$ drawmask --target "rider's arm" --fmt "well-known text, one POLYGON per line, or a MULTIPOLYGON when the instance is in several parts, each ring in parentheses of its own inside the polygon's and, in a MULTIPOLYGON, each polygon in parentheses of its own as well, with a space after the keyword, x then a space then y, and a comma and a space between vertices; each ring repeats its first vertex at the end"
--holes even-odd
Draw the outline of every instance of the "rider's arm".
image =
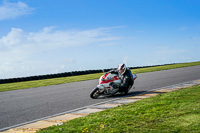
POLYGON ((114 69, 109 71, 111 74, 118 74, 118 71, 114 69))

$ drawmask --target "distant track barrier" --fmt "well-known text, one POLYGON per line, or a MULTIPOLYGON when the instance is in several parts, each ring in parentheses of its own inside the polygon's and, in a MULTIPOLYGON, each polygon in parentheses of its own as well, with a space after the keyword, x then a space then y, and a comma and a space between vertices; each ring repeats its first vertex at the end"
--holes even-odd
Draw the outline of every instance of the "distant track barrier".
MULTIPOLYGON (((111 68, 109 69, 103 69, 93 70, 77 71, 67 72, 54 74, 40 75, 35 76, 23 77, 14 78, 4 79, 0 79, 0 84, 10 83, 21 82, 28 81, 41 80, 55 78, 68 77, 73 76, 84 75, 88 74, 101 73, 107 72, 113 69, 114 69, 116 68, 111 68)), ((173 65, 171 64, 162 64, 164 65, 159 65, 147 66, 131 67, 128 68, 130 69, 136 69, 141 68, 154 67, 158 66, 173 65)), ((172 64, 176 64, 178 63, 174 63, 172 64)))

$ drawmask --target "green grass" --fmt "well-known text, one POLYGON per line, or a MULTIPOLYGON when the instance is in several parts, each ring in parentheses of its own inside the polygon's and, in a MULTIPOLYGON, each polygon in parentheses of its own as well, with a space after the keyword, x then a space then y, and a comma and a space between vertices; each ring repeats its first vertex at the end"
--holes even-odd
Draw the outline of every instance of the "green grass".
MULTIPOLYGON (((60 78, 47 79, 43 80, 30 81, 22 82, 12 83, 4 84, 0 84, 0 92, 4 91, 8 91, 22 89, 38 87, 45 86, 60 84, 74 82, 82 81, 86 80, 97 79, 104 73, 99 73, 95 74, 92 74, 77 76, 68 77, 60 78)), ((172 69, 184 67, 186 67, 200 65, 200 61, 197 62, 185 63, 184 63, 169 65, 153 67, 143 68, 137 69, 133 69, 132 72, 136 74, 138 73, 142 73, 156 71, 172 69)))
POLYGON ((85 117, 79 118, 66 122, 62 125, 49 127, 38 132, 39 133, 79 133, 83 132, 98 133, 199 133, 200 131, 200 85, 191 87, 168 93, 158 95, 154 97, 148 98, 132 103, 113 108, 100 112, 89 115, 85 117))

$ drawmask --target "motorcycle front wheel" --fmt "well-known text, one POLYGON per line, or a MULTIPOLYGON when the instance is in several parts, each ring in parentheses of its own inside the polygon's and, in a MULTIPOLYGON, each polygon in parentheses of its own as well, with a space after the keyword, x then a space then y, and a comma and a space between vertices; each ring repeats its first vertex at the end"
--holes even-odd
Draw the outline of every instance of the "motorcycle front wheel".
POLYGON ((95 87, 97 88, 94 88, 90 94, 90 96, 92 99, 96 99, 100 96, 100 92, 99 88, 95 87))

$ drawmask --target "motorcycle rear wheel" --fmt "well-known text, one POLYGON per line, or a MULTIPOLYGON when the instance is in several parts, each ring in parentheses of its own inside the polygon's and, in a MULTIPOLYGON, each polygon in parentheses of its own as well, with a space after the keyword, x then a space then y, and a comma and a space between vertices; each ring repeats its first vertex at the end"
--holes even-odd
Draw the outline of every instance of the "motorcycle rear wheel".
POLYGON ((96 99, 100 96, 100 92, 99 88, 95 87, 97 88, 94 88, 90 94, 90 96, 92 99, 96 99))

